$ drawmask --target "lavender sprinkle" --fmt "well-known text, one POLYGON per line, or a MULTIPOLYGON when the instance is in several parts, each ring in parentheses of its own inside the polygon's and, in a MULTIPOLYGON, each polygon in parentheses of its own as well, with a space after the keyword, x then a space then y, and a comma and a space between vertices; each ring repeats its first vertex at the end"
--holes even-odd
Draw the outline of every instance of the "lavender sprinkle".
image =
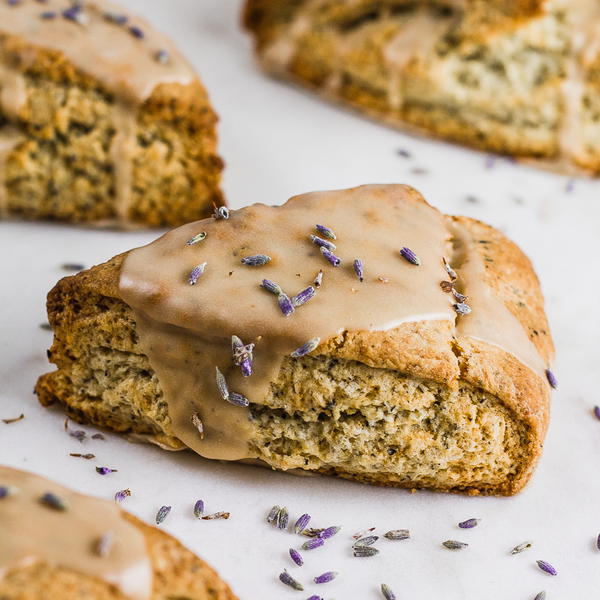
POLYGON ((295 590, 299 591, 303 591, 304 587, 287 572, 285 569, 279 576, 279 580, 284 584, 290 587, 295 590))
POLYGON ((533 543, 529 541, 525 541, 525 542, 519 544, 512 549, 510 553, 513 555, 518 554, 532 547, 533 543))
POLYGON ((548 368, 547 368, 545 372, 549 384, 553 389, 557 389, 558 383, 556 378, 553 372, 548 368))
POLYGON ((248 407, 250 403, 248 398, 239 393, 235 392, 230 392, 230 393, 227 399, 228 402, 233 405, 243 407, 248 407))
POLYGON ((309 237, 312 243, 321 248, 325 248, 330 251, 336 251, 336 245, 311 233, 309 237))
POLYGON ((382 594, 385 599, 386 600, 396 600, 396 596, 395 595, 389 586, 385 584, 381 584, 381 590, 382 594))
POLYGON ((405 529, 399 529, 397 530, 392 530, 385 533, 384 537, 392 541, 410 539, 410 534, 409 530, 405 529))
POLYGON ((203 439, 204 435, 204 428, 203 423, 198 412, 194 412, 191 418, 192 425, 196 428, 200 437, 200 439, 203 439))
POLYGON ((218 390, 222 399, 224 400, 228 400, 230 395, 227 384, 225 378, 221 372, 218 367, 215 367, 216 373, 216 382, 218 390))
POLYGON ((600 406, 595 406, 593 410, 594 415, 599 421, 600 419, 600 406))
POLYGON ((295 296, 291 298, 292 304, 296 307, 302 306, 304 304, 314 297, 316 292, 315 287, 309 286, 300 292, 295 296))
POLYGON ((324 545, 325 541, 323 538, 319 537, 314 537, 307 541, 302 544, 301 548, 304 550, 311 550, 315 549, 324 545))
POLYGON ((276 283, 272 281, 267 279, 263 279, 261 285, 264 289, 276 295, 280 295, 284 293, 281 287, 276 283))
POLYGON ((207 238, 207 233, 203 231, 195 235, 190 239, 186 242, 186 245, 191 246, 196 244, 202 241, 207 238))
POLYGON ((232 351, 233 361, 236 366, 240 366, 242 374, 245 377, 252 375, 253 369, 253 354, 254 344, 245 345, 239 337, 233 334, 232 339, 232 351))
POLYGON ((102 558, 106 558, 110 554, 114 541, 114 537, 113 533, 109 531, 100 536, 96 541, 94 545, 94 550, 97 555, 102 558))
POLYGON ((332 526, 322 530, 318 537, 320 537, 324 539, 328 539, 332 537, 338 533, 341 529, 341 527, 337 526, 332 526))
POLYGON ((83 442, 87 435, 85 431, 81 430, 80 430, 69 431, 69 435, 74 438, 78 440, 79 442, 83 442))
POLYGON ((335 267, 339 267, 341 263, 341 259, 335 255, 325 247, 320 247, 321 254, 326 258, 331 265, 335 267))
POLYGON ((535 596, 534 600, 545 600, 546 596, 546 592, 545 591, 541 591, 535 596))
POLYGON ((115 501, 120 503, 121 502, 125 500, 125 498, 131 496, 131 492, 129 489, 125 489, 119 491, 115 493, 115 498, 114 496, 115 501))
POLYGON ((379 554, 379 550, 372 546, 357 546, 353 547, 353 557, 371 557, 379 554))
POLYGON ((311 520, 311 516, 307 514, 304 514, 300 517, 299 517, 294 526, 294 533, 298 534, 302 533, 306 528, 311 520))
POLYGON ((368 536, 361 538, 354 542, 353 547, 361 547, 370 546, 374 544, 379 538, 379 536, 371 535, 372 536, 368 536))
POLYGON ((220 511, 218 512, 207 515, 202 516, 201 519, 204 520, 225 520, 229 519, 230 515, 230 512, 220 511))
POLYGON ((189 276, 188 281, 190 285, 195 285, 199 279, 203 274, 207 265, 207 261, 196 266, 191 272, 189 276))
POLYGON ((600 551, 600 534, 599 534, 596 540, 596 546, 600 551))
POLYGON ((361 283, 364 281, 364 268, 363 263, 361 259, 355 259, 353 263, 354 272, 361 283))
POLYGON ((322 600, 324 599, 320 596, 316 595, 312 595, 306 600, 322 600))
POLYGON ((194 516, 199 519, 203 516, 204 512, 204 501, 200 499, 196 501, 194 505, 193 512, 194 516))
POLYGON ((467 315, 471 313, 472 311, 471 307, 465 303, 461 302, 459 302, 452 305, 457 314, 462 315, 467 315))
POLYGON ((289 552, 290 556, 292 560, 295 564, 299 566, 303 566, 304 562, 302 557, 300 553, 296 550, 290 547, 289 552))
POLYGON ((127 15, 110 12, 104 12, 103 15, 104 19, 115 24, 120 25, 125 25, 128 21, 128 17, 127 15))
POLYGON ((331 240, 335 240, 337 239, 335 233, 329 227, 322 225, 317 224, 316 226, 315 224, 315 229, 322 235, 326 238, 331 240))
POLYGON ((287 317, 293 313, 295 309, 293 304, 291 300, 285 293, 278 294, 278 304, 284 316, 287 317))
POLYGON ((108 467, 95 467, 96 472, 101 475, 107 475, 115 472, 119 472, 116 469, 112 469, 108 467))
POLYGON ((458 527, 464 529, 468 529, 476 527, 479 523, 481 519, 473 518, 472 518, 459 523, 458 522, 458 527))
POLYGON ((320 270, 319 271, 315 278, 313 283, 316 288, 319 288, 322 284, 323 275, 323 271, 321 270, 320 270))
POLYGON ((312 352, 317 348, 320 343, 320 337, 315 337, 305 343, 290 354, 291 357, 296 358, 302 357, 312 352))
POLYGON ((467 299, 468 301, 468 296, 462 294, 453 288, 451 291, 452 294, 459 304, 460 303, 464 303, 467 299))
POLYGON ((421 262, 415 253, 409 248, 403 247, 400 251, 401 256, 407 261, 412 264, 416 266, 420 266, 421 262))
POLYGON ((167 65, 170 61, 170 55, 168 51, 164 49, 159 49, 155 54, 155 60, 160 64, 167 65))
POLYGON ((468 544, 463 542, 452 540, 447 540, 442 543, 443 546, 450 550, 461 550, 468 547, 468 544))
POLYGON ((536 560, 537 565, 539 569, 552 576, 556 576, 558 573, 556 569, 549 563, 543 560, 536 560))
POLYGON ((40 14, 40 18, 44 20, 51 20, 56 18, 58 14, 54 11, 45 11, 40 14))
POLYGON ((156 515, 156 519, 155 520, 157 525, 163 523, 165 519, 166 519, 170 512, 172 507, 170 506, 162 506, 158 511, 156 515))
POLYGON ((329 571, 322 574, 314 578, 314 583, 318 584, 322 584, 330 582, 337 577, 338 573, 333 571, 329 571))
POLYGON ((257 254, 259 255, 254 255, 242 258, 241 261, 243 265, 250 266, 263 266, 267 264, 271 261, 271 257, 267 255, 263 254, 257 254))
POLYGON ((59 511, 66 511, 68 508, 68 503, 63 499, 51 492, 47 492, 42 495, 39 501, 44 505, 52 509, 59 511))
POLYGON ((17 492, 17 488, 13 486, 9 486, 4 485, 0 486, 0 499, 2 499, 7 498, 16 494, 17 492))
POLYGON ((136 38, 138 39, 142 39, 146 36, 145 35, 142 29, 137 26, 133 25, 128 28, 129 32, 136 38))

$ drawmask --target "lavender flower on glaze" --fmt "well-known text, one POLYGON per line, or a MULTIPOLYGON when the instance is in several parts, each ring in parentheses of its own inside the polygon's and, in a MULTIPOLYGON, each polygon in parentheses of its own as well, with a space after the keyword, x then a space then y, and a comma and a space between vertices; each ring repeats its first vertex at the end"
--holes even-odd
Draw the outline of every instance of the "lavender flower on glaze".
POLYGON ((207 236, 206 231, 205 233, 204 231, 197 234, 190 239, 186 242, 186 245, 191 246, 196 244, 204 240, 207 236))
POLYGON ((195 517, 199 519, 203 516, 204 512, 204 501, 200 499, 201 500, 197 500, 194 506, 193 513, 195 517))
POLYGON ((191 271, 189 276, 188 281, 190 285, 195 285, 199 279, 203 274, 207 265, 207 261, 198 265, 191 271))
POLYGON ((196 412, 192 414, 191 420, 192 424, 196 429, 197 430, 201 440, 204 438, 204 428, 203 423, 200 417, 199 413, 196 412))
POLYGON ((537 560, 536 562, 539 568, 546 573, 552 576, 556 576, 558 573, 556 569, 549 563, 543 560, 537 560))
POLYGON ((39 501, 44 505, 52 509, 65 512, 68 508, 68 504, 66 501, 55 494, 50 492, 45 492, 47 493, 43 494, 39 501))
POLYGON ((99 537, 96 541, 94 546, 94 550, 97 555, 102 558, 105 558, 109 555, 114 543, 114 534, 109 531, 99 537))
POLYGON ((220 395, 223 400, 228 400, 230 395, 228 387, 225 378, 218 367, 215 367, 216 373, 216 382, 218 390, 220 395))
POLYGON ((124 498, 131 496, 131 492, 129 489, 125 489, 119 491, 115 493, 115 497, 114 498, 116 502, 120 503, 126 499, 124 498))
POLYGON ((17 488, 13 486, 0 485, 0 499, 2 499, 7 498, 16 494, 17 492, 17 488))
POLYGON ((245 377, 252 375, 253 363, 253 354, 254 344, 245 345, 239 337, 233 334, 232 339, 232 352, 234 364, 241 367, 242 375, 245 377))
POLYGON ((226 400, 231 404, 237 406, 244 407, 248 407, 250 402, 248 398, 239 393, 235 392, 231 392, 226 400))
POLYGON ((250 266, 263 266, 267 264, 271 261, 271 257, 263 254, 257 254, 259 255, 254 255, 242 258, 241 261, 243 265, 250 266))
POLYGON ((317 348, 320 343, 320 337, 315 337, 308 341, 304 344, 292 352, 290 356, 294 358, 298 358, 306 355, 312 352, 317 348))
POLYGON ((118 25, 125 25, 128 21, 128 17, 127 15, 111 12, 104 12, 103 17, 108 21, 118 25))
POLYGON ((226 220, 230 218, 230 213, 228 208, 224 206, 223 206, 216 208, 212 216, 216 220, 226 220))
POLYGON ((330 571, 322 574, 314 578, 314 583, 318 584, 322 584, 330 582, 337 577, 338 573, 336 572, 330 571))
POLYGON ((155 60, 160 64, 167 65, 170 61, 170 55, 168 51, 164 49, 159 49, 155 54, 155 60))
POLYGON ((288 573, 285 569, 279 576, 279 580, 284 584, 290 587, 295 590, 300 591, 304 590, 303 586, 288 573))
POLYGON ((461 315, 461 316, 470 314, 472 311, 471 307, 465 303, 459 302, 452 305, 457 314, 461 315))
POLYGON ((300 517, 299 517, 294 526, 294 533, 298 534, 302 533, 306 528, 311 520, 311 516, 307 514, 304 514, 300 517))
POLYGON ((295 296, 291 298, 292 304, 296 307, 302 306, 304 304, 314 297, 316 292, 315 287, 309 286, 300 292, 295 296))
POLYGON ((364 282, 364 268, 362 260, 358 258, 354 260, 353 265, 354 271, 356 275, 360 282, 364 282))
POLYGON ((321 248, 324 248, 330 251, 336 251, 336 245, 332 243, 313 234, 312 233, 309 237, 312 243, 321 248))
POLYGON ((284 316, 287 317, 294 312, 294 306, 290 298, 284 293, 280 293, 278 296, 278 303, 281 310, 284 316))
POLYGON ((545 372, 549 385, 554 389, 556 389, 558 385, 557 380, 553 372, 548 368, 547 368, 545 372))
POLYGON ((407 261, 412 264, 416 266, 421 265, 421 261, 413 251, 409 248, 403 247, 400 251, 401 256, 407 261))
POLYGON ((166 519, 170 512, 172 507, 170 506, 162 506, 158 511, 156 515, 156 519, 155 520, 157 525, 159 525, 164 522, 165 518, 166 519))
POLYGON ((458 522, 458 527, 464 529, 468 529, 476 527, 479 523, 481 519, 473 518, 472 518, 459 523, 458 522))
POLYGON ((333 240, 337 239, 335 234, 332 229, 326 226, 317 224, 316 226, 315 224, 315 229, 323 236, 328 239, 333 240))
POLYGON ((296 565, 301 566, 304 564, 303 558, 302 557, 300 553, 296 550, 290 547, 289 552, 290 556, 292 560, 296 565))
POLYGON ((320 247, 320 249, 321 253, 330 264, 335 267, 339 267, 341 263, 341 259, 335 255, 325 247, 320 247))
POLYGON ((137 26, 134 25, 129 27, 129 31, 131 35, 138 39, 142 39, 146 36, 145 35, 142 29, 137 26))

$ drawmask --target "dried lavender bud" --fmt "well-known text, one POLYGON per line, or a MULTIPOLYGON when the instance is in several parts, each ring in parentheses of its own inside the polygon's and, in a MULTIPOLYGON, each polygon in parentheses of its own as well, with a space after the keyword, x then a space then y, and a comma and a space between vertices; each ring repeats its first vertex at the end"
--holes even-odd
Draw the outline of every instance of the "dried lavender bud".
POLYGON ((371 557, 379 554, 379 550, 372 546, 357 546, 353 547, 353 557, 371 557))
POLYGON ((328 539, 332 537, 338 533, 341 529, 341 527, 337 526, 332 526, 322 530, 318 537, 320 537, 324 539, 328 539))
POLYGON ((451 281, 455 281, 458 277, 456 273, 445 258, 443 258, 443 264, 445 269, 451 280, 451 281))
POLYGON ((94 543, 94 551, 99 557, 104 558, 109 555, 113 545, 114 541, 114 537, 113 533, 109 531, 100 536, 94 543))
POLYGON ((82 458, 88 460, 95 458, 95 455, 91 453, 81 454, 83 453, 70 453, 69 456, 73 457, 77 457, 82 458))
POLYGON ((557 380, 555 376, 552 371, 548 368, 545 372, 549 385, 554 389, 556 389, 558 385, 557 380))
POLYGON ((240 393, 234 392, 230 392, 230 393, 227 399, 228 402, 233 405, 243 407, 248 407, 250 403, 248 399, 240 393))
POLYGON ((108 21, 118 25, 125 25, 128 21, 128 17, 127 15, 110 12, 104 12, 103 17, 108 21))
POLYGON ((271 508, 271 509, 267 517, 267 523, 274 524, 276 520, 278 514, 281 509, 281 507, 277 505, 276 505, 271 508))
POLYGON ((63 499, 51 492, 47 492, 39 499, 40 503, 48 507, 58 511, 66 511, 68 508, 68 503, 63 499))
POLYGON ((400 251, 401 256, 406 260, 412 264, 416 266, 421 265, 421 261, 413 251, 407 247, 403 247, 400 251))
POLYGON ((228 387, 225 378, 217 366, 216 369, 216 382, 218 390, 220 395, 223 400, 228 400, 230 395, 228 387))
POLYGON ((66 19, 77 23, 81 25, 86 25, 89 21, 89 16, 82 11, 82 7, 79 5, 74 5, 69 8, 62 11, 62 16, 66 19))
POLYGON ((545 600, 546 596, 546 592, 545 591, 541 591, 535 596, 534 600, 545 600))
POLYGON ((595 406, 593 410, 595 417, 600 420, 600 406, 595 406))
POLYGON ((201 276, 203 275, 207 265, 207 261, 198 265, 191 271, 187 282, 191 285, 195 285, 201 276))
POLYGON ((308 537, 319 537, 324 530, 323 528, 308 528, 310 529, 305 529, 302 533, 303 536, 308 537))
POLYGON ((556 569, 549 563, 543 560, 536 560, 536 562, 539 568, 546 573, 552 576, 556 576, 558 573, 556 569))
POLYGON ((281 293, 278 297, 278 303, 281 310, 284 316, 288 316, 294 312, 294 306, 291 300, 285 293, 281 293))
POLYGON ((299 517, 294 526, 294 531, 297 535, 298 534, 302 533, 306 528, 311 519, 311 516, 307 514, 304 514, 300 517, 299 517))
POLYGON ((442 545, 448 549, 453 550, 460 550, 465 548, 468 547, 468 544, 463 542, 452 540, 447 540, 442 543, 442 545))
POLYGON ((361 547, 370 546, 374 544, 379 538, 379 536, 370 535, 372 536, 368 536, 361 538, 354 542, 353 547, 361 547))
POLYGON ((203 423, 199 415, 197 412, 192 414, 191 420, 192 424, 197 430, 201 439, 205 438, 204 437, 204 428, 203 423))
POLYGON ((335 234, 329 227, 322 225, 317 224, 315 227, 316 230, 327 239, 333 240, 337 239, 335 234))
POLYGON ((90 437, 95 440, 105 440, 105 436, 103 434, 99 433, 96 433, 90 437))
POLYGON ((241 259, 242 264, 249 266, 262 266, 267 264, 271 261, 271 257, 263 254, 256 255, 245 257, 241 259))
POLYGON ((513 555, 518 554, 532 547, 533 543, 529 541, 526 541, 516 546, 511 550, 511 554, 513 555))
POLYGON ((353 265, 354 271, 356 275, 360 282, 364 282, 364 268, 362 260, 358 259, 354 259, 353 265))
POLYGON ((306 355, 312 352, 317 348, 320 343, 320 338, 316 337, 311 339, 295 350, 290 354, 291 357, 298 358, 306 355))
POLYGON ((224 206, 220 206, 222 207, 215 208, 215 210, 212 216, 216 220, 225 220, 229 219, 230 215, 229 209, 224 206))
POLYGON ((170 61, 170 55, 168 51, 164 49, 159 49, 155 54, 155 60, 159 63, 165 65, 169 63, 170 61))
POLYGON ((77 272, 81 271, 85 269, 85 265, 78 263, 64 263, 61 265, 61 269, 67 271, 72 271, 77 272))
POLYGON ((166 519, 170 512, 172 507, 170 506, 162 506, 158 511, 156 515, 156 524, 158 525, 164 522, 165 518, 166 519))
POLYGON ((396 596, 395 595, 389 586, 385 584, 382 584, 381 587, 382 594, 385 599, 386 600, 396 600, 396 596))
POLYGON ((2 419, 2 422, 7 425, 15 423, 20 421, 24 419, 26 417, 25 416, 22 412, 18 417, 12 418, 6 418, 2 419))
POLYGON ((283 291, 281 287, 276 283, 272 281, 267 279, 263 279, 261 284, 261 288, 262 287, 268 291, 279 296, 279 295, 283 294, 283 291))
POLYGON ((295 296, 291 300, 294 307, 298 307, 304 304, 314 297, 316 292, 315 287, 309 286, 300 292, 295 296))
POLYGON ((288 573, 285 569, 279 576, 279 580, 284 584, 294 589, 295 590, 302 591, 304 590, 303 586, 288 573))
POLYGON ((410 534, 409 530, 405 529, 400 529, 396 530, 392 530, 385 533, 384 537, 390 540, 404 540, 410 538, 410 534))
POLYGON ((131 496, 131 491, 128 489, 117 491, 114 498, 116 502, 121 502, 125 500, 125 498, 131 496))
POLYGON ((321 270, 320 269, 313 282, 315 288, 319 288, 322 284, 323 275, 323 271, 321 270))
POLYGON ((253 374, 253 354, 254 344, 244 345, 241 339, 238 336, 232 335, 232 355, 234 364, 241 367, 242 376, 247 377, 253 374))
POLYGON ((472 310, 468 304, 464 303, 459 303, 461 302, 453 304, 453 306, 454 310, 460 315, 466 315, 471 314, 472 310))
POLYGON ((301 566, 304 564, 303 558, 302 557, 300 553, 296 550, 290 547, 289 552, 290 556, 292 560, 296 565, 301 566))
POLYGON ((329 571, 331 572, 326 572, 314 578, 314 583, 319 584, 327 583, 331 581, 337 577, 338 573, 337 572, 329 571))
POLYGON ((17 488, 14 486, 13 486, 4 485, 0 486, 0 499, 2 499, 15 495, 17 492, 17 488))
POLYGON ((194 506, 193 512, 194 516, 198 519, 202 517, 204 513, 204 501, 200 499, 201 500, 197 500, 194 506))
POLYGON ((131 34, 132 35, 136 38, 139 39, 143 39, 145 36, 144 32, 139 27, 134 25, 135 26, 130 26, 128 29, 131 34))
POLYGON ((314 537, 307 541, 302 544, 301 548, 304 550, 310 550, 315 549, 324 545, 325 542, 323 538, 319 537, 314 537))
POLYGON ((459 523, 458 522, 458 527, 464 529, 468 529, 476 527, 479 523, 481 519, 473 518, 472 518, 459 523))
POLYGON ((41 323, 40 322, 39 327, 44 330, 50 331, 52 330, 52 326, 48 323, 41 323))
POLYGON ((341 259, 335 255, 325 247, 320 247, 321 254, 331 263, 334 267, 338 267, 341 263, 341 259))
POLYGON ((217 520, 221 519, 224 520, 229 519, 230 515, 230 512, 227 512, 222 511, 218 512, 207 515, 201 516, 202 520, 217 520))
POLYGON ((599 534, 596 540, 596 545, 599 550, 600 550, 600 534, 599 534))
POLYGON ((97 473, 101 475, 105 475, 110 474, 114 472, 118 472, 118 470, 109 468, 110 467, 96 467, 95 469, 97 473))
POLYGON ((368 529, 361 532, 356 533, 351 537, 356 540, 366 536, 367 535, 373 532, 376 528, 377 527, 372 527, 368 529))
POLYGON ((468 298, 469 297, 460 293, 454 289, 452 289, 452 293, 454 297, 457 301, 459 303, 464 303, 468 298))
POLYGON ((445 280, 440 282, 440 286, 442 290, 446 293, 450 293, 454 291, 454 285, 452 282, 446 281, 445 280))
POLYGON ((336 245, 332 243, 313 234, 312 233, 309 237, 312 243, 320 248, 324 248, 332 252, 336 250, 336 245))
POLYGON ((87 435, 85 431, 81 430, 75 430, 69 432, 69 435, 74 438, 78 440, 79 442, 83 442, 87 435))
POLYGON ((312 595, 306 600, 322 600, 324 599, 320 596, 316 595, 312 595))
POLYGON ((281 507, 277 513, 274 524, 279 529, 286 529, 288 525, 289 519, 289 513, 287 507, 281 507))
POLYGON ((196 244, 202 241, 207 237, 207 233, 203 231, 195 235, 190 239, 186 242, 186 245, 191 246, 196 244))

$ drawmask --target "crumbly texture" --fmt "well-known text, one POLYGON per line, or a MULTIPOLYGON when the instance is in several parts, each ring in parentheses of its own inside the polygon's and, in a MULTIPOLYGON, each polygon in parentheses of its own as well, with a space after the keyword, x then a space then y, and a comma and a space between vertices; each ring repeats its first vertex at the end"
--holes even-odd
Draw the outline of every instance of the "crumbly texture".
POLYGON ((593 62, 581 66, 582 97, 578 105, 577 146, 569 152, 564 148, 565 124, 568 119, 565 95, 561 89, 574 61, 573 28, 568 18, 570 11, 578 12, 577 2, 567 6, 560 0, 522 0, 507 2, 490 2, 486 0, 466 0, 462 4, 445 0, 360 0, 343 4, 333 0, 246 0, 243 23, 255 38, 256 51, 264 68, 273 74, 307 85, 326 97, 343 102, 377 119, 489 151, 543 160, 559 169, 583 169, 592 173, 600 174, 600 110, 597 99, 599 53, 593 62), (407 63, 396 74, 386 59, 386 49, 399 33, 417 25, 419 13, 424 10, 435 17, 443 32, 438 42, 407 63), (402 89, 402 106, 393 105, 391 89, 402 89))
MULTIPOLYGON (((387 332, 345 332, 322 343, 315 354, 297 359, 286 358, 263 404, 250 404, 253 429, 251 448, 256 458, 273 468, 315 471, 380 485, 492 494, 514 494, 528 481, 540 454, 548 421, 549 385, 506 351, 471 338, 457 337, 449 321, 408 323, 387 332)), ((184 447, 172 431, 166 403, 157 378, 140 347, 132 311, 119 297, 119 273, 125 254, 102 265, 60 281, 48 296, 48 314, 56 336, 48 357, 59 369, 40 378, 36 390, 42 405, 61 404, 73 419, 145 437, 173 450, 184 447)), ((544 360, 550 361, 553 351, 539 284, 528 260, 516 246, 497 231, 475 220, 450 217, 474 233, 485 265, 487 282, 521 323, 544 360)))
MULTIPOLYGON (((8 155, 2 176, 7 200, 7 217, 52 220, 124 227, 147 226, 174 226, 208 216, 214 205, 224 204, 219 182, 223 163, 216 153, 216 117, 204 88, 198 79, 187 85, 172 83, 159 85, 137 110, 137 128, 132 156, 133 164, 131 195, 125 215, 119 215, 116 203, 115 174, 110 154, 111 142, 116 133, 110 115, 117 99, 97 81, 76 69, 61 53, 48 49, 28 46, 23 40, 0 32, 0 63, 8 65, 25 75, 27 101, 19 113, 17 127, 24 138, 8 155), (24 65, 19 58, 25 53, 28 60, 24 65)), ((8 124, 8 118, 0 112, 0 128, 8 124)))
MULTIPOLYGON (((153 587, 151 600, 236 600, 236 597, 210 566, 183 546, 174 538, 156 528, 148 526, 128 513, 123 513, 125 518, 143 532, 153 568, 153 587)), ((37 563, 9 571, 0 580, 0 599, 5 600, 46 600, 50 599, 71 600, 128 600, 115 587, 97 578, 79 573, 64 567, 42 563, 37 563)))

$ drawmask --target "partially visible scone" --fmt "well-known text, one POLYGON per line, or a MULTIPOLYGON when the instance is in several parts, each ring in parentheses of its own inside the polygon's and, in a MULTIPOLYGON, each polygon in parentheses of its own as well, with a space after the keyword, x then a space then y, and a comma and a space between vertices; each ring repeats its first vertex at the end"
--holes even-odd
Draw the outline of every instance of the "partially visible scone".
POLYGON ((348 3, 331 0, 246 0, 244 23, 255 37, 257 53, 264 68, 274 74, 306 84, 326 96, 341 101, 392 124, 413 126, 424 132, 494 152, 548 160, 561 169, 581 168, 600 174, 600 105, 598 99, 600 47, 600 6, 596 0, 390 0, 356 0, 348 3))
POLYGON ((48 313, 55 337, 48 357, 59 369, 40 378, 36 390, 43 405, 61 403, 72 418, 145 437, 171 449, 190 448, 207 458, 260 461, 276 469, 315 471, 382 485, 475 493, 514 494, 527 482, 540 455, 548 422, 549 388, 545 372, 553 353, 539 283, 526 256, 497 230, 471 219, 445 216, 425 202, 415 189, 400 185, 374 185, 294 197, 281 207, 254 205, 231 213, 230 219, 208 219, 177 228, 153 243, 62 281, 48 295, 48 313))
POLYGON ((113 502, 78 494, 40 476, 6 467, 0 466, 0 594, 2 600, 171 600, 177 598, 191 600, 235 600, 235 596, 212 568, 169 535, 123 511, 113 502))
POLYGON ((191 66, 167 38, 159 33, 144 20, 102 0, 82 3, 64 0, 0 2, 0 218, 46 219, 122 227, 143 226, 172 226, 207 216, 223 200, 220 188, 221 160, 216 153, 216 117, 204 88, 191 66))

